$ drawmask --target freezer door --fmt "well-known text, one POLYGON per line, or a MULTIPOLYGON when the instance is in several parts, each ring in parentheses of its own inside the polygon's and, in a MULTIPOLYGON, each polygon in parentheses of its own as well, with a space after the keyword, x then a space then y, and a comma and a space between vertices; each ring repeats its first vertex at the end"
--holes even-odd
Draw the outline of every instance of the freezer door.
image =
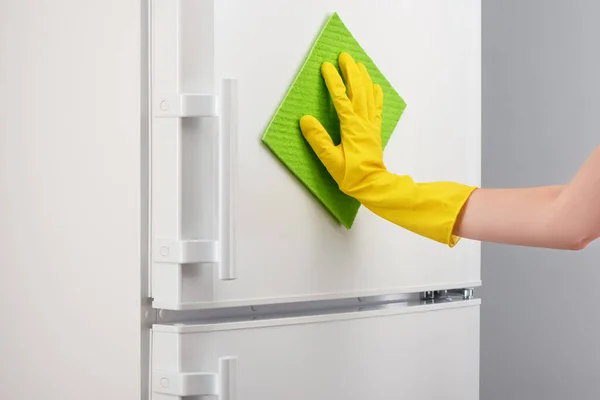
POLYGON ((261 142, 261 138, 325 22, 335 11, 408 105, 385 151, 386 166, 395 173, 411 175, 416 181, 452 181, 480 185, 480 0, 310 0, 293 2, 272 0, 152 0, 151 39, 151 109, 151 288, 155 308, 190 309, 337 298, 477 286, 480 282, 480 244, 463 240, 454 250, 409 232, 361 208, 352 229, 345 229, 261 142))
POLYGON ((409 399, 428 400, 449 399, 478 400, 479 318, 479 300, 454 303, 423 305, 400 304, 346 312, 298 317, 234 321, 219 324, 209 322, 193 324, 155 325, 153 329, 152 362, 152 400, 199 399, 211 394, 220 400, 338 400, 358 400, 369 399, 386 400, 409 399))

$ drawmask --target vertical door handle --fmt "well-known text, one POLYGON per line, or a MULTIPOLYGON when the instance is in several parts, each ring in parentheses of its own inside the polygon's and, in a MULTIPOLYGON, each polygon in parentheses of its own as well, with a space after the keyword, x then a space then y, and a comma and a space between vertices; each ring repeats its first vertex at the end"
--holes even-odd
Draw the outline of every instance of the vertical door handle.
MULTIPOLYGON (((174 263, 183 264, 201 262, 218 263, 219 279, 224 280, 232 280, 237 279, 237 272, 235 256, 235 209, 238 149, 238 111, 237 80, 232 78, 222 80, 220 102, 218 148, 218 185, 217 192, 218 213, 217 240, 176 240, 160 238, 155 241, 154 261, 161 263, 174 263)), ((187 101, 186 117, 210 117, 213 108, 210 101, 204 101, 210 96, 196 95, 189 95, 181 99, 203 99, 202 101, 187 101)), ((172 112, 162 117, 183 117, 178 113, 172 112)), ((179 105, 178 110, 183 109, 179 105)), ((179 103, 186 103, 182 100, 179 103)), ((168 97, 163 96, 159 99, 168 97)))
POLYGON ((232 78, 222 80, 221 93, 221 109, 219 147, 219 203, 219 225, 218 229, 219 233, 220 253, 219 280, 231 280, 237 278, 237 272, 235 256, 235 204, 236 195, 235 190, 237 186, 237 156, 238 116, 237 81, 232 78))
POLYGON ((237 357, 224 357, 219 359, 219 400, 237 400, 237 357))

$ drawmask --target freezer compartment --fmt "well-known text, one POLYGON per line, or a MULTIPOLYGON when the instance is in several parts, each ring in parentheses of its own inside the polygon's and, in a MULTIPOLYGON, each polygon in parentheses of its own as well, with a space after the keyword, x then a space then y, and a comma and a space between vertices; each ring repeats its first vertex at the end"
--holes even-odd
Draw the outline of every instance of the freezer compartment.
POLYGON ((269 316, 257 318, 215 319, 194 323, 160 324, 153 326, 151 378, 152 400, 199 399, 212 394, 221 400, 310 400, 361 399, 396 400, 402 398, 423 400, 445 398, 468 400, 478 398, 479 362, 479 320, 480 300, 404 302, 297 316, 269 316))

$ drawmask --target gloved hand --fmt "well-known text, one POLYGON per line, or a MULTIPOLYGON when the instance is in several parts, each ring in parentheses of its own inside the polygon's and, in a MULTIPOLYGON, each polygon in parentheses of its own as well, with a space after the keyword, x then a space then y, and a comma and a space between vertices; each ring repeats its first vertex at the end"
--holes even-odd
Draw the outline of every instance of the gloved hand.
POLYGON ((457 218, 465 202, 476 187, 450 182, 415 183, 410 176, 391 174, 384 165, 381 132, 383 93, 381 87, 373 83, 364 65, 355 62, 349 54, 343 52, 339 58, 339 65, 347 86, 347 91, 341 76, 332 63, 323 63, 321 71, 340 121, 341 143, 336 146, 325 129, 314 117, 308 115, 301 117, 300 124, 302 133, 316 154, 344 193, 356 199, 373 212, 383 218, 415 233, 453 247, 460 239, 452 233, 457 218))

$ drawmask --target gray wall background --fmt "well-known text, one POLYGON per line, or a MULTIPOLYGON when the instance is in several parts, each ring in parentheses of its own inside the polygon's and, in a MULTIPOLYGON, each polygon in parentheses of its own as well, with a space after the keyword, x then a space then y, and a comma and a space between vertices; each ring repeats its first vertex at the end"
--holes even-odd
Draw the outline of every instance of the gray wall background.
MULTIPOLYGON (((600 0, 483 0, 483 187, 524 187, 568 182, 595 147, 600 144, 600 0)), ((597 242, 581 252, 564 252, 487 244, 483 246, 483 287, 478 292, 482 297, 481 400, 487 400, 561 400, 579 398, 600 398, 600 308, 597 289, 600 283, 600 247, 597 242)))

